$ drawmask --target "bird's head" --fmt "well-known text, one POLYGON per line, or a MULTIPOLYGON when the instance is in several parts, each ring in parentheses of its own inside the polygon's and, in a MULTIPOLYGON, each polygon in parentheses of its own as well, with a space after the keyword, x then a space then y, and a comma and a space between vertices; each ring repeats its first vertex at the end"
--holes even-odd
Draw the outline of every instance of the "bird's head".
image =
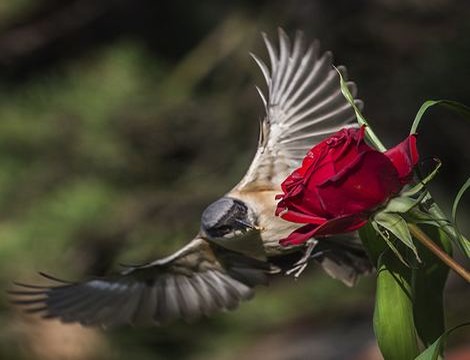
POLYGON ((222 197, 208 206, 203 212, 201 220, 201 236, 209 241, 222 247, 260 260, 266 260, 266 255, 260 233, 261 229, 257 225, 257 217, 255 212, 243 201, 229 197, 222 197))
POLYGON ((202 214, 201 221, 201 233, 209 240, 223 239, 228 240, 239 237, 243 237, 248 233, 257 230, 255 213, 247 204, 240 200, 228 197, 222 197, 211 204, 206 208, 202 214))

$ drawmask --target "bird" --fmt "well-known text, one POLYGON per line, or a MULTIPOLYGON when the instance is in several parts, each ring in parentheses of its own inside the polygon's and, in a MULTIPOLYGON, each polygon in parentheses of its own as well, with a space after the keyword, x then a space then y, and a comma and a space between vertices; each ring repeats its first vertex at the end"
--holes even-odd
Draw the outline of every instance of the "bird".
MULTIPOLYGON (((278 29, 278 46, 262 33, 269 59, 270 67, 256 54, 250 54, 260 69, 266 84, 266 92, 256 85, 265 112, 260 124, 258 146, 252 162, 244 176, 232 189, 209 205, 202 213, 199 232, 191 241, 171 255, 140 265, 127 265, 121 272, 102 277, 93 277, 77 282, 66 281, 41 272, 53 284, 34 285, 17 282, 9 292, 12 297, 11 301, 28 313, 38 314, 45 319, 58 319, 65 323, 79 323, 86 326, 108 327, 125 324, 138 325, 162 325, 177 319, 190 321, 222 311, 235 309, 241 301, 252 299, 255 286, 267 284, 272 277, 303 269, 310 260, 318 262, 328 274, 350 286, 356 282, 359 275, 371 272, 371 264, 355 233, 323 238, 315 241, 315 247, 295 246, 280 246, 279 241, 298 228, 299 224, 292 223, 275 216, 276 197, 281 191, 280 184, 292 171, 299 167, 308 150, 325 138, 343 128, 356 126, 354 109, 342 94, 338 71, 346 81, 347 75, 345 66, 333 67, 331 51, 321 52, 318 39, 308 44, 302 31, 297 31, 292 41, 282 28, 278 29)), ((363 102, 356 98, 357 90, 355 83, 348 80, 347 85, 358 107, 362 108, 363 102)))

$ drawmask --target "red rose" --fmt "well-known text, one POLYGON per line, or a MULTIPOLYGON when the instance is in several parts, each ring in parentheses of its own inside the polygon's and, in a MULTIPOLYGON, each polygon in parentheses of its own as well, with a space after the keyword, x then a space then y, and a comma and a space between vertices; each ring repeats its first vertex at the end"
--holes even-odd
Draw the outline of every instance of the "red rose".
POLYGON ((284 194, 278 195, 280 199, 275 214, 288 221, 307 224, 297 230, 281 241, 282 245, 300 244, 315 236, 324 236, 353 231, 363 226, 374 209, 384 204, 395 195, 410 181, 413 168, 418 160, 415 135, 410 136, 397 146, 383 153, 369 146, 364 139, 365 127, 359 129, 343 129, 315 146, 310 150, 304 159, 301 167, 295 170, 281 185, 284 194))

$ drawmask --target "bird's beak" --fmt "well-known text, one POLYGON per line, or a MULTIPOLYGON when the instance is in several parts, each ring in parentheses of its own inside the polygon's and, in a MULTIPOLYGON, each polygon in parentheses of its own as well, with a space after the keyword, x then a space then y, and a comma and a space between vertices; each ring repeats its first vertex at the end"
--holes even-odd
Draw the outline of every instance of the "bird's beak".
POLYGON ((251 224, 243 220, 237 219, 236 218, 236 222, 248 229, 251 230, 255 230, 260 231, 261 229, 261 227, 251 224))

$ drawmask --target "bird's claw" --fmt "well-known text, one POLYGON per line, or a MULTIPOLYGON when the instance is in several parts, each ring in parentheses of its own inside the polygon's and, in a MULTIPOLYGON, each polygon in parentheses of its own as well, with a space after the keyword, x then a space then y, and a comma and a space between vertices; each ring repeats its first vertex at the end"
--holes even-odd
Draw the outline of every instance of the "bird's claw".
POLYGON ((288 275, 295 274, 293 275, 295 279, 298 279, 303 272, 306 268, 308 264, 307 260, 306 262, 296 265, 290 269, 285 272, 285 274, 288 275))
POLYGON ((302 257, 295 263, 294 263, 292 268, 286 271, 285 274, 288 275, 294 274, 294 278, 297 280, 307 267, 309 259, 312 257, 312 253, 318 242, 317 240, 312 239, 307 242, 307 248, 304 253, 302 257))

